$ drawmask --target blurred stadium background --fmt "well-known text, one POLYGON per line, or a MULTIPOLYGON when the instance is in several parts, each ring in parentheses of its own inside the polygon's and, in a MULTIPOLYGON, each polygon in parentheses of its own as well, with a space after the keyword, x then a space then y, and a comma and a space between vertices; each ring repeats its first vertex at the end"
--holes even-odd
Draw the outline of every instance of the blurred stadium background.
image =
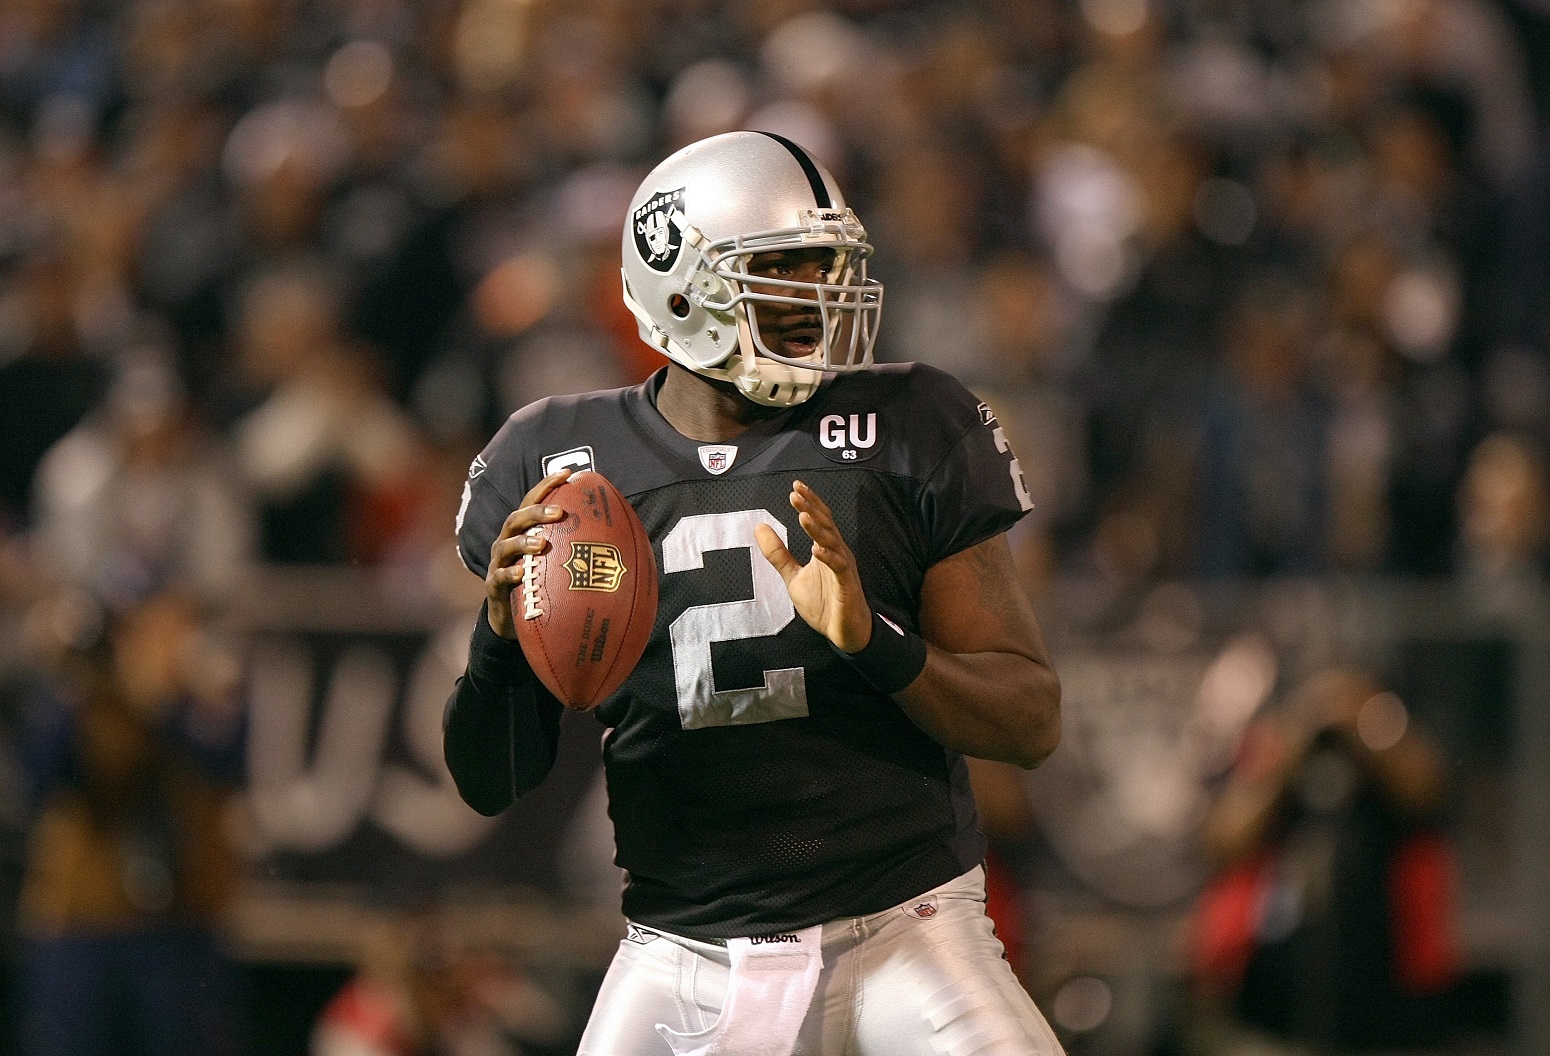
POLYGON ((888 299, 880 358, 930 361, 959 375, 1001 415, 1038 505, 1015 539, 1067 687, 1067 741, 1043 771, 984 787, 1025 980, 1075 1056, 1199 1052, 1190 960, 1198 900, 1211 873, 1200 830, 1249 725, 1329 668, 1363 670, 1386 690, 1377 741, 1422 728, 1442 747, 1450 778, 1440 821, 1457 862, 1455 1048, 1485 1056, 1550 1054, 1550 475, 1550 2, 1519 0, 7 0, 0 4, 0 870, 6 974, 0 1050, 15 1052, 33 953, 58 938, 178 925, 217 936, 237 967, 231 1002, 253 1055, 345 1052, 315 1028, 321 1011, 351 979, 384 979, 434 1006, 482 1009, 427 1052, 570 1053, 621 924, 598 789, 595 724, 570 722, 557 774, 507 818, 488 822, 460 806, 439 763, 439 717, 482 588, 456 561, 451 526, 466 465, 508 413, 541 395, 631 383, 658 366, 619 300, 618 235, 627 197, 651 163, 683 142, 741 126, 776 131, 807 145, 837 173, 874 238, 888 299), (185 747, 228 752, 196 844, 97 846, 71 795, 171 832, 185 747), (119 695, 149 702, 117 726, 55 690, 105 635, 120 643, 119 695), (59 736, 73 724, 119 783, 59 772, 59 736), (205 700, 172 739, 157 689, 205 700))

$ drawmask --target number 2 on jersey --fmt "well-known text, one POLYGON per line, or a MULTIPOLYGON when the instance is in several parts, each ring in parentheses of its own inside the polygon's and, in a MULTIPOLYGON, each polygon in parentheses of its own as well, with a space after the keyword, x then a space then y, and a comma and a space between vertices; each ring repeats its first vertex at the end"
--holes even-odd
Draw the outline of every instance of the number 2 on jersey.
POLYGON ((717 550, 746 550, 752 570, 753 598, 690 606, 669 626, 678 709, 683 729, 759 723, 808 715, 805 671, 801 667, 765 669, 763 686, 717 691, 713 680, 712 643, 775 635, 795 618, 796 612, 779 574, 757 550, 752 536, 755 523, 766 523, 786 542, 787 527, 765 509, 683 517, 667 534, 662 541, 663 576, 703 567, 704 553, 717 550))
MULTIPOLYGON (((1022 510, 1032 510, 1035 504, 1032 499, 1018 461, 1015 456, 1009 459, 1009 467, 1015 494, 1022 510)), ((994 428, 993 437, 997 450, 1002 453, 1010 453, 1010 445, 1001 426, 994 428)))

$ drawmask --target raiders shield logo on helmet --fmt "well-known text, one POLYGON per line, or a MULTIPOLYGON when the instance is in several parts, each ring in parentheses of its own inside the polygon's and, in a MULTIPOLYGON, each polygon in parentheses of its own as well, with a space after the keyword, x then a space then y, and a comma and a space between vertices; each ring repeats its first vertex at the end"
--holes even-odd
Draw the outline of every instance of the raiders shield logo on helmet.
POLYGON ((682 243, 682 229, 672 221, 672 215, 678 211, 684 188, 674 190, 655 193, 633 211, 631 222, 636 249, 642 261, 654 270, 665 273, 672 269, 678 258, 682 243))

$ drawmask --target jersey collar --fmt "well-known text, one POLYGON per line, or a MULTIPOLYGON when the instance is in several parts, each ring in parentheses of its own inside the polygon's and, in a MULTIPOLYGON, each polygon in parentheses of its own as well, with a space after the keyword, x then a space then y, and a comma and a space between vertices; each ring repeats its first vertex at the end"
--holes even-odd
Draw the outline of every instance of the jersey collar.
MULTIPOLYGON (((699 450, 707 443, 686 436, 676 430, 657 409, 656 399, 670 369, 664 366, 639 386, 631 390, 626 405, 651 442, 680 461, 693 467, 692 472, 707 477, 713 476, 701 462, 699 450)), ((755 423, 738 435, 716 446, 736 448, 737 454, 726 475, 732 476, 754 463, 762 450, 788 429, 794 420, 804 416, 804 409, 816 404, 833 380, 833 375, 825 375, 818 389, 810 399, 770 418, 755 423)))

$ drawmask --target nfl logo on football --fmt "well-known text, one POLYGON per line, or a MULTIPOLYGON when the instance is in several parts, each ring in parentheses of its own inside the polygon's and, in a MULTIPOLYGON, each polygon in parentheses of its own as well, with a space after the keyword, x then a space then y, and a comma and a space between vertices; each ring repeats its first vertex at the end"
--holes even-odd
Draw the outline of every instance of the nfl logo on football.
POLYGON ((627 571, 618 549, 610 544, 591 542, 572 542, 571 555, 564 566, 571 575, 570 590, 595 591, 612 593, 618 590, 623 574, 627 571))

